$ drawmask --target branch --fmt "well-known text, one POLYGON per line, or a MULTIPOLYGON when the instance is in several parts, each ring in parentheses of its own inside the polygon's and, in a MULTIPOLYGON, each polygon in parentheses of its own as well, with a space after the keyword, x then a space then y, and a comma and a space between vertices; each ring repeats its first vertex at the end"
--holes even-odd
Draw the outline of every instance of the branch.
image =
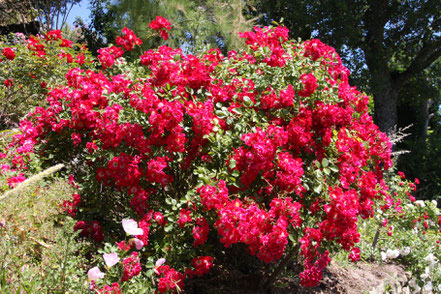
POLYGON ((272 274, 272 275, 267 278, 263 285, 263 289, 266 289, 272 285, 272 284, 280 273, 286 266, 288 263, 298 251, 299 249, 299 244, 296 244, 287 254, 284 258, 279 264, 272 274))
POLYGON ((387 59, 389 58, 384 49, 384 28, 390 16, 390 10, 387 5, 387 2, 382 0, 371 0, 369 3, 369 7, 364 16, 364 21, 366 33, 366 42, 360 45, 365 54, 367 64, 369 68, 383 68, 383 72, 387 66, 387 59))
POLYGON ((60 29, 62 30, 67 21, 67 19, 72 10, 74 6, 74 3, 72 3, 70 7, 64 15, 63 18, 62 22, 61 27, 60 29))
POLYGON ((395 84, 399 87, 403 85, 413 76, 419 73, 423 70, 428 67, 441 56, 441 39, 430 42, 424 42, 423 46, 419 52, 416 56, 412 61, 408 68, 403 72, 398 74, 395 78, 395 84))

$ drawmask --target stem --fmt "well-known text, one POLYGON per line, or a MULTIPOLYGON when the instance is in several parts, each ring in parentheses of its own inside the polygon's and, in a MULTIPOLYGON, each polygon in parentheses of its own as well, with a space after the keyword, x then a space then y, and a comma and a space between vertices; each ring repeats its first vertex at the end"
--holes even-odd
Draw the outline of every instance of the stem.
POLYGON ((379 236, 381 230, 382 224, 380 223, 377 229, 372 245, 372 249, 374 250, 377 244, 379 236))
POLYGON ((272 274, 266 280, 263 285, 263 289, 267 289, 268 287, 272 285, 272 284, 280 273, 286 266, 290 259, 295 255, 299 248, 299 246, 298 244, 291 249, 291 250, 278 265, 277 267, 272 274))

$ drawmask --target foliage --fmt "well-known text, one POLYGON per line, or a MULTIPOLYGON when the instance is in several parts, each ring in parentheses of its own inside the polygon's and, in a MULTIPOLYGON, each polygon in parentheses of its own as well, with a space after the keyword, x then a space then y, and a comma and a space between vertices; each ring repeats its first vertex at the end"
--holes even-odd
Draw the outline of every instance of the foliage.
POLYGON ((292 32, 303 38, 308 38, 313 35, 337 48, 338 52, 342 52, 342 57, 347 65, 355 75, 357 86, 373 94, 375 105, 375 120, 382 131, 391 132, 396 126, 398 121, 397 110, 397 103, 398 95, 411 78, 421 73, 441 56, 441 35, 440 2, 434 1, 386 1, 368 0, 346 1, 332 0, 323 5, 322 1, 271 1, 264 0, 255 2, 258 11, 266 12, 261 19, 264 24, 283 18, 292 32))
POLYGON ((1 16, 0 26, 4 26, 12 24, 22 23, 26 23, 31 21, 35 16, 35 12, 33 9, 32 3, 29 1, 4 0, 0 2, 0 18, 1 16))
POLYGON ((50 88, 61 83, 69 69, 77 67, 88 68, 91 64, 90 55, 85 47, 79 44, 74 44, 69 40, 62 37, 61 31, 52 31, 43 36, 32 36, 28 38, 19 33, 11 35, 7 38, 2 38, 0 44, 0 121, 2 130, 17 125, 20 119, 34 107, 47 105, 44 96, 50 88))
POLYGON ((90 23, 86 24, 81 18, 76 18, 75 24, 82 33, 83 39, 82 41, 86 42, 88 48, 93 54, 95 57, 97 54, 97 50, 106 46, 106 44, 111 42, 115 39, 121 28, 115 27, 115 20, 120 16, 115 12, 115 7, 111 5, 111 1, 107 0, 92 0, 89 2, 90 18, 90 23))
MULTIPOLYGON (((248 19, 246 11, 250 10, 244 1, 215 1, 211 0, 205 1, 180 0, 144 1, 131 1, 121 0, 117 1, 95 0, 91 2, 91 23, 88 28, 84 23, 80 23, 92 52, 107 43, 113 42, 119 31, 124 27, 128 27, 145 42, 142 47, 145 50, 158 47, 161 43, 176 48, 180 47, 187 53, 201 52, 212 47, 219 47, 223 53, 227 53, 228 49, 244 49, 237 33, 251 29, 255 19, 248 19), (163 41, 159 38, 150 38, 147 34, 148 24, 159 15, 163 16, 171 21, 174 32, 167 41, 163 41)), ((136 53, 131 56, 137 58, 136 53)))
MULTIPOLYGON (((215 264, 232 269, 243 261, 245 251, 251 255, 247 268, 259 274, 266 263, 269 270, 262 278, 262 287, 268 287, 280 270, 276 265, 277 261, 299 255, 305 267, 299 278, 305 287, 319 284, 323 270, 330 261, 330 253, 345 250, 353 261, 359 259, 357 217, 368 218, 373 216, 375 206, 394 202, 383 178, 383 172, 391 166, 389 140, 373 123, 368 113, 369 98, 348 85, 348 73, 334 49, 316 40, 299 43, 288 40, 288 31, 285 27, 266 28, 240 34, 247 44, 246 51, 231 51, 224 57, 219 50, 208 50, 197 56, 164 46, 145 52, 138 61, 128 62, 121 56, 137 49, 142 42, 126 27, 116 43, 124 48, 112 45, 98 51, 103 70, 99 71, 72 69, 66 74, 66 83, 53 88, 47 93, 48 107, 39 107, 20 123, 21 133, 16 135, 6 157, 11 159, 11 169, 19 171, 38 158, 44 166, 63 162, 74 176, 79 192, 63 204, 65 209, 79 220, 74 228, 82 237, 109 243, 103 250, 119 263, 104 260, 109 270, 104 274, 101 267, 92 267, 88 273, 94 287, 108 291, 112 288, 136 289, 138 282, 160 292, 175 291, 183 287, 184 279, 206 275, 215 264), (125 232, 133 237, 126 241, 121 233, 121 220, 125 232), (232 250, 238 253, 226 257, 232 250)), ((168 32, 167 23, 150 27, 168 32)))
MULTIPOLYGON (((84 270, 85 260, 80 253, 85 243, 76 241, 76 234, 72 234, 72 228, 75 222, 65 216, 60 208, 60 200, 67 199, 72 196, 72 189, 62 179, 55 177, 48 177, 28 186, 20 191, 20 197, 10 197, 5 201, 0 201, 0 293, 66 293, 74 289, 76 293, 86 292, 87 283, 84 277, 84 270)), ((5 176, 1 175, 1 182, 6 181, 5 176)))
POLYGON ((405 179, 404 173, 398 172, 398 176, 392 173, 388 174, 387 178, 395 202, 389 210, 380 209, 375 218, 364 220, 360 223, 360 233, 362 237, 360 244, 362 259, 369 260, 373 259, 380 262, 397 262, 404 265, 412 275, 409 285, 414 293, 418 293, 423 289, 423 293, 429 293, 433 290, 436 294, 441 288, 441 270, 439 262, 441 255, 440 245, 441 239, 441 212, 437 207, 436 200, 428 201, 416 200, 410 193, 416 193, 416 184, 405 179))
POLYGON ((418 193, 418 197, 426 199, 436 199, 439 195, 441 179, 438 172, 440 154, 438 145, 440 141, 439 104, 441 93, 438 78, 440 74, 439 67, 441 51, 440 1, 374 1, 370 0, 350 1, 327 1, 325 6, 322 1, 281 1, 255 0, 254 4, 258 12, 265 12, 260 19, 260 24, 268 24, 273 20, 283 19, 283 23, 290 29, 293 35, 306 39, 316 37, 336 48, 340 54, 344 64, 351 70, 351 83, 374 96, 375 107, 374 120, 381 130, 389 133, 395 127, 401 128, 413 125, 409 131, 412 135, 395 148, 409 150, 410 154, 403 155, 399 160, 398 167, 411 177, 417 177, 424 183, 418 193))
POLYGON ((74 5, 78 4, 81 0, 32 0, 28 2, 32 2, 34 7, 37 12, 37 17, 42 25, 43 31, 58 30, 62 30, 67 23, 67 19, 74 5))
POLYGON ((413 125, 409 130, 411 136, 397 147, 403 149, 410 150, 411 153, 400 156, 398 163, 398 168, 406 173, 409 177, 413 178, 418 177, 422 184, 417 193, 417 199, 434 199, 439 202, 441 198, 441 176, 439 172, 441 149, 441 114, 440 110, 441 102, 441 63, 439 60, 423 73, 413 78, 409 84, 403 90, 399 107, 400 118, 399 122, 400 126, 413 125))

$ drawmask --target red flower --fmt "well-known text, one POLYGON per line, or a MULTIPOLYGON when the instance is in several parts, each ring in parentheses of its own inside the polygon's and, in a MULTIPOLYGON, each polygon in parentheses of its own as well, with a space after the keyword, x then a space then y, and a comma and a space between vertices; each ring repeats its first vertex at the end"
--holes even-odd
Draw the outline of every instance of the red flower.
POLYGON ((46 35, 46 39, 49 40, 53 40, 62 39, 62 34, 61 30, 53 30, 49 31, 46 35))
POLYGON ((357 247, 353 247, 355 248, 352 248, 351 252, 348 257, 350 261, 355 262, 360 259, 360 249, 357 247))
POLYGON ((123 260, 124 272, 120 282, 122 282, 130 280, 131 278, 138 275, 141 271, 141 265, 139 259, 138 252, 132 252, 131 256, 123 260))
POLYGON ((160 16, 157 16, 156 19, 150 22, 149 27, 154 30, 160 30, 160 34, 163 39, 166 40, 168 39, 168 35, 169 34, 166 32, 171 30, 170 22, 166 19, 160 16))
POLYGON ((122 31, 122 36, 118 36, 116 39, 116 43, 119 45, 123 46, 125 50, 130 51, 134 48, 134 45, 140 45, 144 42, 135 35, 133 31, 132 31, 126 27, 122 31))
POLYGON ((6 58, 10 60, 14 60, 15 56, 15 52, 10 48, 9 47, 5 47, 3 50, 3 54, 6 58))
POLYGON ((72 48, 72 46, 73 42, 69 40, 66 39, 62 39, 62 44, 61 42, 60 47, 67 47, 72 48))
POLYGON ((4 81, 4 85, 7 87, 9 87, 13 86, 13 80, 11 79, 7 79, 4 81))
POLYGON ((310 74, 305 74, 301 75, 300 79, 301 81, 304 85, 304 89, 298 92, 299 95, 303 97, 308 97, 312 95, 317 87, 318 87, 316 78, 313 74, 309 73, 310 74))

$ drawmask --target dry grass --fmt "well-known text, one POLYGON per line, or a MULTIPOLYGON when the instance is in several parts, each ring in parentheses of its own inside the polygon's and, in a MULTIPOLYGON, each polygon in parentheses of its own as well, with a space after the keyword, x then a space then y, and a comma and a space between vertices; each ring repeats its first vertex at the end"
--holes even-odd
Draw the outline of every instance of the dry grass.
POLYGON ((67 278, 65 270, 61 269, 64 265, 59 264, 65 262, 71 264, 78 262, 74 259, 77 246, 74 238, 65 238, 66 232, 72 235, 72 222, 67 226, 63 225, 69 219, 61 209, 60 204, 65 200, 70 199, 74 190, 64 180, 55 178, 49 180, 41 178, 37 181, 34 181, 21 188, 19 193, 10 194, 7 198, 0 202, 0 293, 5 291, 12 293, 23 290, 32 289, 31 293, 61 293, 67 278), (45 284, 46 279, 57 277, 51 285, 45 284), (59 240, 65 240, 64 244, 59 240), (47 290, 50 286, 52 290, 47 290), (70 260, 66 260, 70 256, 70 260))

